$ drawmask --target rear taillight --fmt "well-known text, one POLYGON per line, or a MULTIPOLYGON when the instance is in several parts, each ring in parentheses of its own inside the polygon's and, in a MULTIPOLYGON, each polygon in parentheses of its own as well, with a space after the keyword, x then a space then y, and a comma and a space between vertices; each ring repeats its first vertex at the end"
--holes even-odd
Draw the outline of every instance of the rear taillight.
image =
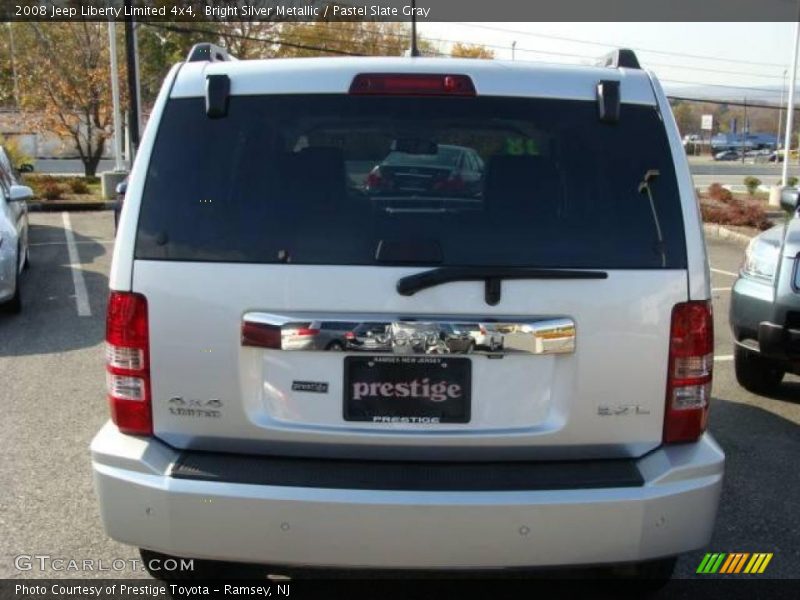
POLYGON ((367 189, 375 189, 383 187, 387 182, 382 175, 379 168, 377 166, 368 174, 365 182, 367 189))
POLYGON ((123 433, 138 435, 152 435, 152 427, 149 358, 149 332, 147 302, 145 297, 139 294, 120 292, 113 292, 109 295, 106 326, 106 377, 108 398, 112 420, 123 433))
POLYGON ((308 328, 298 328, 294 335, 301 336, 312 336, 316 335, 320 333, 320 329, 308 328))
POLYGON ((471 77, 464 75, 432 74, 358 74, 353 80, 349 90, 350 94, 371 95, 436 95, 459 96, 474 96, 476 92, 471 77))
POLYGON ((459 174, 455 173, 439 178, 434 182, 433 187, 435 190, 442 191, 460 191, 464 189, 465 185, 464 181, 459 174))
POLYGON ((666 407, 663 438, 665 443, 691 442, 697 440, 706 428, 711 390, 713 362, 713 319, 710 301, 695 301, 677 304, 672 313, 666 407))
POLYGON ((348 340, 354 340, 355 338, 356 337, 354 332, 350 331, 345 333, 344 338, 348 340))

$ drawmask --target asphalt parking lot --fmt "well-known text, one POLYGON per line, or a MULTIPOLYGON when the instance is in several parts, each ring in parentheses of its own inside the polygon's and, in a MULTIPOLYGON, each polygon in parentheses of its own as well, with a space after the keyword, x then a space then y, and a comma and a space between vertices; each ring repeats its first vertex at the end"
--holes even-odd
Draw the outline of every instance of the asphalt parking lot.
MULTIPOLYGON (((84 213, 37 213, 31 215, 31 267, 24 282, 22 315, 0 315, 0 404, 3 424, 0 449, 0 578, 79 576, 75 573, 16 569, 15 558, 20 555, 48 555, 52 557, 104 560, 139 558, 135 549, 110 541, 102 530, 92 487, 88 443, 107 417, 103 375, 103 346, 105 306, 113 240, 113 221, 111 212, 84 213)), ((775 555, 763 577, 800 578, 800 520, 797 515, 800 481, 797 462, 800 457, 800 378, 789 377, 774 398, 758 397, 738 387, 733 374, 732 343, 727 321, 729 290, 741 260, 742 246, 732 242, 711 240, 709 245, 712 268, 716 335, 716 356, 713 405, 710 428, 728 455, 726 481, 713 541, 708 547, 681 557, 676 577, 692 577, 705 552, 771 552, 775 555)), ((112 572, 81 572, 80 577, 147 577, 146 573, 127 570, 112 572)))

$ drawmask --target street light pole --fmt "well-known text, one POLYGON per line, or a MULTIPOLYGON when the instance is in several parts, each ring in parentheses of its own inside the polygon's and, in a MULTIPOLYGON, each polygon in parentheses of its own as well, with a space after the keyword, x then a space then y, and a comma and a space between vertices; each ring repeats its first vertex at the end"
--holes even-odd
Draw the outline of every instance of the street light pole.
POLYGON ((784 70, 783 75, 781 92, 779 110, 779 116, 777 133, 776 140, 776 152, 779 146, 782 135, 782 122, 784 101, 786 81, 787 70, 784 70))
POLYGON ((792 62, 788 95, 787 110, 786 128, 784 148, 784 156, 782 170, 781 185, 786 186, 788 179, 788 169, 790 154, 793 123, 796 81, 798 57, 798 44, 800 41, 800 21, 795 23, 795 33, 792 62))
POLYGON ((110 20, 108 24, 109 46, 111 73, 112 103, 113 119, 114 137, 115 171, 120 172, 124 170, 122 162, 122 135, 120 113, 120 100, 116 37, 116 21, 110 20))

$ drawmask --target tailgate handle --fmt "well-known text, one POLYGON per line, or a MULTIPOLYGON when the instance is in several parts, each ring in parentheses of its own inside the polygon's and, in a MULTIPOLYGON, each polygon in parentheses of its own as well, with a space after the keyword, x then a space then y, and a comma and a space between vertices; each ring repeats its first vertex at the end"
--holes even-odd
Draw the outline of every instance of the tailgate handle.
POLYGON ((244 315, 241 327, 241 346, 265 348, 274 350, 315 352, 336 350, 354 353, 387 354, 474 354, 497 358, 509 355, 542 355, 575 353, 576 329, 573 319, 564 317, 542 318, 505 318, 453 317, 382 315, 357 316, 350 314, 337 315, 281 314, 252 312, 244 315))

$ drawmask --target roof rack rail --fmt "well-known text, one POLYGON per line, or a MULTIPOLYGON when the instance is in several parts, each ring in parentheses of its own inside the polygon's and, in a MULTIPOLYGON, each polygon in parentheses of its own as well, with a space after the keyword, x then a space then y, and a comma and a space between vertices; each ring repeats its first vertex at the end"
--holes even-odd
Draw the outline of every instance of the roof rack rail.
POLYGON ((625 48, 621 48, 612 51, 599 59, 596 65, 600 66, 614 68, 622 68, 641 69, 641 66, 635 53, 633 50, 625 48))
POLYGON ((201 62, 205 61, 212 62, 220 62, 238 60, 228 53, 226 49, 211 43, 196 43, 191 49, 187 57, 187 62, 201 62))

